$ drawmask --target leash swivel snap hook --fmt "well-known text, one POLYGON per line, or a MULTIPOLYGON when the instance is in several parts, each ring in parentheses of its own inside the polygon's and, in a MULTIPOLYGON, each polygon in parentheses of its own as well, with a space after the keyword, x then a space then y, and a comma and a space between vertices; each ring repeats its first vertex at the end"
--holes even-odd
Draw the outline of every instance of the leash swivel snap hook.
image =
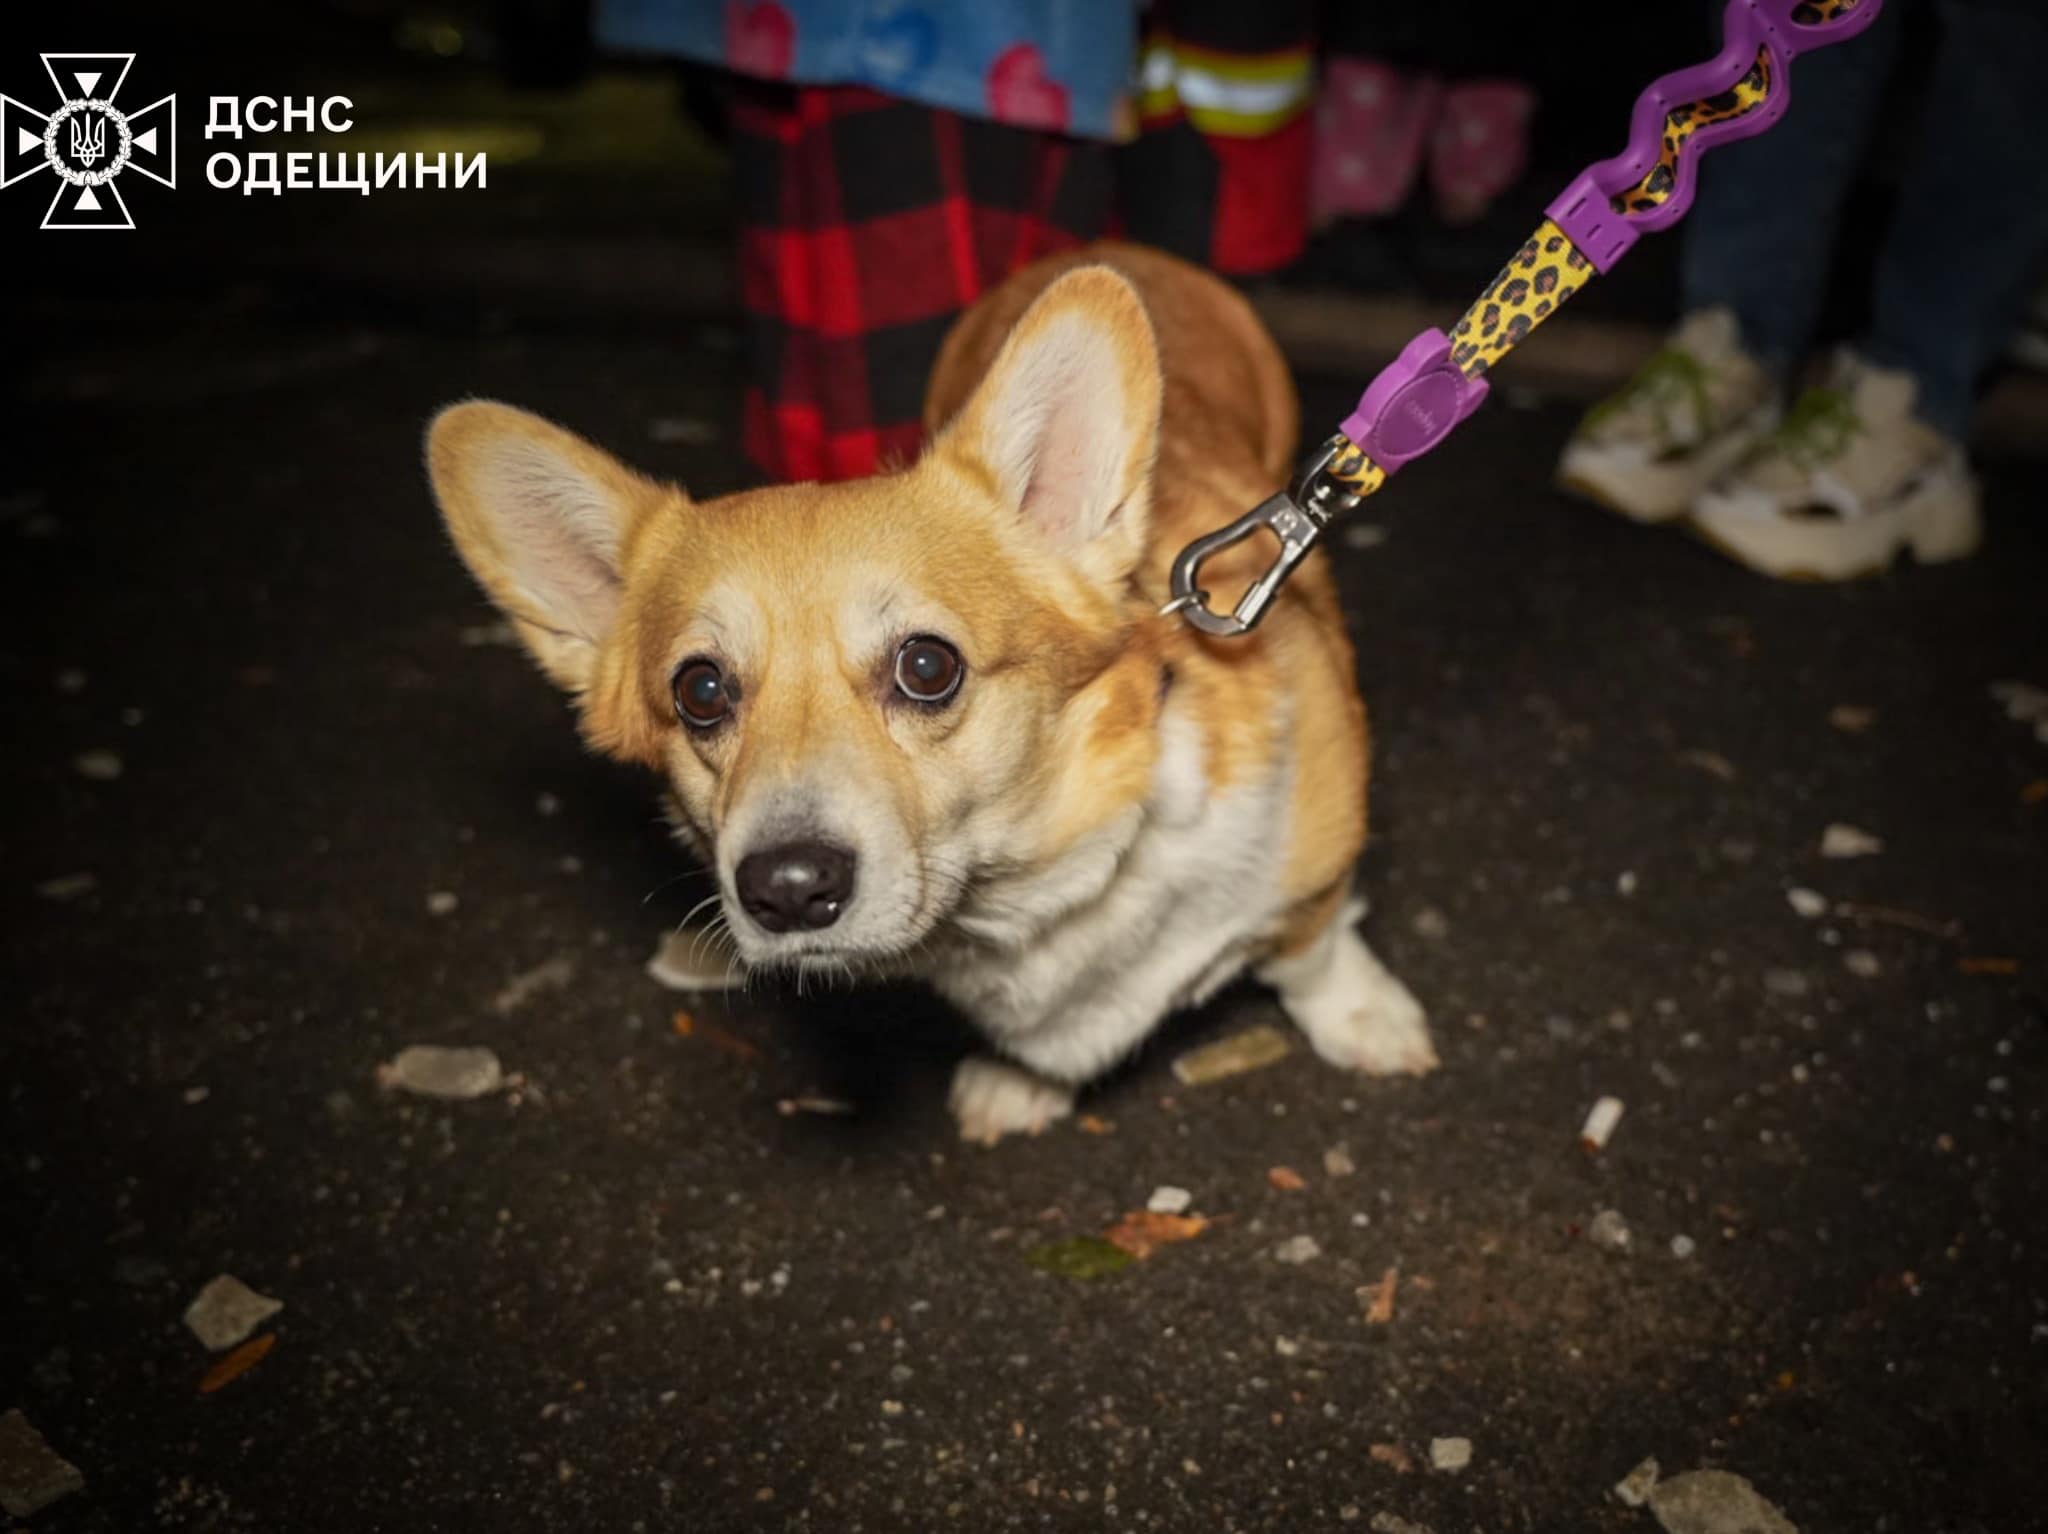
POLYGON ((1188 544, 1178 555, 1171 570, 1171 599, 1160 610, 1162 616, 1178 613, 1201 632, 1221 637, 1240 636, 1256 627, 1287 578, 1308 553, 1331 519, 1362 498, 1329 478, 1325 472, 1342 451, 1355 450, 1341 434, 1327 440, 1304 460, 1289 489, 1275 494, 1233 522, 1188 544), (1210 557, 1263 531, 1271 531, 1281 546, 1275 561, 1245 590, 1230 613, 1218 613, 1209 604, 1209 593, 1199 585, 1200 568, 1210 557))

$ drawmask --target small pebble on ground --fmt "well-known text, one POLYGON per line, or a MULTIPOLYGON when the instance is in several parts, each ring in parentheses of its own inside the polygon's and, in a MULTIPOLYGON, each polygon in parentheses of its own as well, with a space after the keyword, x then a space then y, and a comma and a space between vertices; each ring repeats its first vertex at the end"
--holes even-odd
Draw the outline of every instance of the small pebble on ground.
POLYGON ((221 1274, 205 1285, 184 1312, 183 1322, 206 1348, 219 1353, 246 1340, 264 1321, 284 1310, 283 1302, 258 1293, 232 1275, 221 1274))
POLYGON ((84 1488, 84 1475, 55 1451, 19 1409, 11 1409, 0 1415, 0 1507, 12 1518, 26 1519, 64 1496, 84 1488))
POLYGON ((489 1048, 415 1045, 402 1050, 392 1061, 378 1069, 379 1085, 423 1096, 456 1100, 477 1099, 495 1091, 504 1083, 503 1069, 497 1056, 489 1048))
POLYGON ((1799 1534, 1795 1525, 1745 1478, 1719 1469, 1687 1472, 1658 1483, 1647 1495, 1648 1504, 1667 1534, 1799 1534))

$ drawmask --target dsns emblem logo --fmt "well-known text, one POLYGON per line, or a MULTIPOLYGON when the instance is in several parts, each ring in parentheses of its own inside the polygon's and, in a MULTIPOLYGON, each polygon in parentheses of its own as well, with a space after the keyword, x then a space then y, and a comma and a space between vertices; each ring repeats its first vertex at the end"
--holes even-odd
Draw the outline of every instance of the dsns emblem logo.
POLYGON ((127 170, 175 188, 175 95, 168 95, 134 112, 116 104, 135 54, 44 53, 40 56, 61 103, 48 114, 0 94, 0 188, 47 170, 54 172, 58 186, 40 227, 54 230, 133 229, 134 222, 115 182, 127 170))

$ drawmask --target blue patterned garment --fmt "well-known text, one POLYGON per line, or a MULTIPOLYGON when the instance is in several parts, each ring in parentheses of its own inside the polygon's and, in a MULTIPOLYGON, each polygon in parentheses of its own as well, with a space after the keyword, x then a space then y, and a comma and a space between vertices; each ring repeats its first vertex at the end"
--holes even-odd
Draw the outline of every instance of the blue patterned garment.
POLYGON ((598 36, 605 45, 623 50, 680 56, 772 80, 864 86, 919 103, 1022 126, 1105 139, 1127 138, 1132 126, 1129 98, 1137 41, 1135 0, 653 0, 599 0, 598 36))

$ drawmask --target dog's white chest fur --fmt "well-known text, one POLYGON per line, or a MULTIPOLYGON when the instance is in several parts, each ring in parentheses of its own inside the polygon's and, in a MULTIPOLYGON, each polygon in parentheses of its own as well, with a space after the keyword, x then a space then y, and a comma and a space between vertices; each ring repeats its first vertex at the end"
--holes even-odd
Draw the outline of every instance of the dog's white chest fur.
POLYGON ((1291 776, 1285 767, 1211 795, 1199 726, 1170 704, 1161 724, 1162 748, 1147 803, 1041 872, 982 891, 954 920, 967 940, 949 947, 929 975, 934 986, 973 1020, 1004 1052, 1055 1081, 1085 1082, 1131 1051, 1168 1012, 1200 999, 1241 971, 1284 914, 1278 862, 1286 856, 1291 776))

